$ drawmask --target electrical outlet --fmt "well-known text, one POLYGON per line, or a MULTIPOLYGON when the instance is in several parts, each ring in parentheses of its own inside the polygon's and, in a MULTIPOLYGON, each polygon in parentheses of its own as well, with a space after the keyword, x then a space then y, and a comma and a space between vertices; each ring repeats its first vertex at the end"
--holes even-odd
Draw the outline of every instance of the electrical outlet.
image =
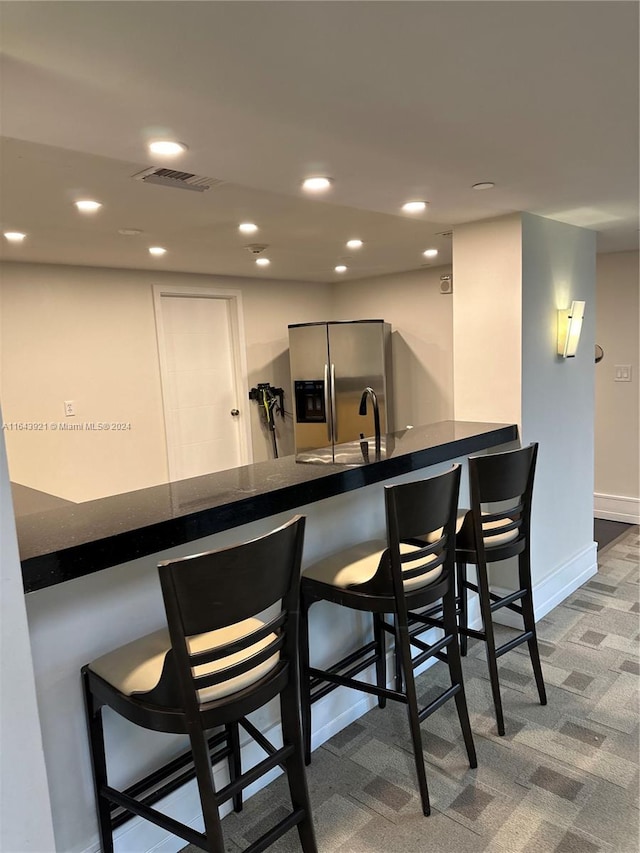
POLYGON ((66 417, 75 416, 76 412, 75 407, 75 401, 71 400, 67 401, 64 401, 64 412, 66 417))
POLYGON ((619 365, 614 365, 615 375, 615 382, 631 382, 631 364, 621 364, 619 365))

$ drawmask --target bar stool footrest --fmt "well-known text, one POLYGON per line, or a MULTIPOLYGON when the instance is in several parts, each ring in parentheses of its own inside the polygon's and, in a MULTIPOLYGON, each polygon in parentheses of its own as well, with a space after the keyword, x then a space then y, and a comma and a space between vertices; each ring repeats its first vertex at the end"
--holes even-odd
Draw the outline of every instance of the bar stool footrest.
POLYGON ((496 657, 499 657, 527 641, 533 638, 534 634, 533 631, 526 631, 500 646, 495 648, 495 653, 496 657))
POLYGON ((470 638, 477 639, 482 641, 486 641, 486 632, 470 628, 463 626, 458 626, 458 632, 459 634, 470 638))
MULTIPOLYGON (((310 668, 309 673, 316 678, 331 682, 331 689, 341 686, 350 687, 369 694, 394 700, 407 704, 407 699, 405 694, 386 688, 379 687, 375 685, 362 682, 348 676, 320 670, 314 668, 310 668)), ((329 689, 312 696, 312 703, 330 691, 329 689)))
POLYGON ((460 692, 461 688, 461 684, 455 684, 448 689, 424 708, 418 712, 418 717, 421 722, 442 706, 448 700, 460 692))
POLYGON ((294 750, 293 745, 288 745, 278 749, 274 748, 274 752, 265 759, 244 773, 237 779, 233 782, 227 785, 216 793, 216 799, 219 805, 223 803, 248 786, 272 769, 279 765, 282 766, 287 758, 293 754, 294 750))
MULTIPOLYGON (((361 660, 367 653, 376 651, 376 641, 372 641, 355 650, 355 651, 344 657, 323 672, 338 673, 355 662, 361 660)), ((368 664, 375 661, 376 655, 374 654, 368 664)), ((314 685, 312 680, 311 686, 313 690, 314 685)))
POLYGON ((422 614, 414 615, 410 613, 408 615, 408 621, 410 628, 410 636, 416 636, 426 631, 434 628, 439 629, 443 628, 442 620, 431 618, 422 614))
MULTIPOLYGON (((196 777, 191 751, 187 750, 166 764, 146 776, 122 791, 117 793, 145 806, 151 806, 196 777)), ((208 738, 208 744, 212 765, 228 757, 232 749, 228 746, 226 732, 222 731, 208 738)), ((122 809, 120 813, 112 814, 111 820, 112 828, 116 828, 130 820, 132 815, 122 806, 112 800, 109 805, 112 813, 122 809)))
POLYGON ((323 670, 312 668, 309 669, 309 673, 312 677, 310 682, 311 692, 310 700, 312 704, 320 699, 342 684, 342 682, 335 681, 334 676, 345 678, 352 680, 354 676, 359 674, 377 662, 377 656, 373 655, 342 673, 338 673, 339 665, 335 665, 327 670, 323 670))
MULTIPOLYGON (((103 786, 100 791, 101 795, 127 812, 126 821, 134 815, 138 815, 192 844, 204 849, 203 845, 206 841, 206 837, 190 827, 181 823, 150 806, 144 801, 137 800, 109 786, 103 786)), ((125 821, 119 821, 117 825, 125 821)))
POLYGON ((527 594, 527 590, 523 589, 520 589, 505 596, 501 597, 493 593, 488 593, 493 603, 490 604, 491 613, 503 607, 506 607, 518 613, 522 614, 522 610, 521 606, 512 604, 513 602, 523 598, 527 594))
POLYGON ((300 823, 305 818, 305 813, 303 809, 296 809, 288 815, 244 850, 244 853, 261 853, 268 848, 278 839, 292 828, 300 823))
MULTIPOLYGON (((490 607, 491 613, 503 607, 506 607, 522 616, 522 607, 513 603, 526 595, 529 590, 521 589, 502 597, 493 592, 489 591, 489 597, 491 601, 490 607)), ((479 595, 479 589, 477 585, 469 581, 465 581, 464 587, 479 595)))
POLYGON ((428 644, 414 637, 410 639, 411 644, 415 647, 419 649, 428 656, 432 656, 435 655, 450 644, 453 639, 452 635, 448 634, 432 644, 428 644))

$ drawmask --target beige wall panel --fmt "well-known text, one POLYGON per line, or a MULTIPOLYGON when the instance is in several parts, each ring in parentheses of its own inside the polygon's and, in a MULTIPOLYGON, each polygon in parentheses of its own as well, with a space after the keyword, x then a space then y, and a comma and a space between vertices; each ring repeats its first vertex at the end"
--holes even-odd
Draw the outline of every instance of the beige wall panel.
POLYGON ((521 329, 522 307, 521 232, 520 214, 455 227, 453 241, 453 310, 454 314, 453 351, 455 380, 454 393, 455 418, 459 420, 511 422, 521 423, 521 329))
POLYGON ((451 271, 447 266, 430 268, 334 285, 334 319, 342 320, 365 319, 382 319, 392 325, 393 399, 394 429, 401 430, 408 424, 418 425, 453 418, 452 302, 452 295, 440 293, 440 275, 451 271))
POLYGON ((637 251, 597 255, 596 318, 596 342, 604 348, 604 359, 595 368, 595 494, 625 499, 635 499, 637 514, 640 495, 640 469, 639 456, 640 434, 639 411, 640 407, 639 388, 639 330, 640 326, 639 301, 639 256, 637 251), (615 365, 631 365, 631 382, 615 382, 615 365))
MULTIPOLYGON (((248 401, 248 389, 260 381, 285 388, 285 407, 291 411, 287 324, 327 318, 330 307, 330 286, 171 273, 29 264, 4 264, 0 286, 2 300, 0 388, 6 423, 46 423, 47 430, 29 431, 5 430, 11 477, 16 482, 78 502, 150 486, 168 479, 152 285, 233 287, 242 291, 247 353, 248 384, 246 406, 251 419, 254 462, 272 457, 271 439, 261 423, 257 405, 248 401), (131 429, 102 431, 51 430, 50 423, 77 424, 96 423, 131 423, 131 429), (76 417, 64 418, 63 401, 75 400, 76 417)), ((291 421, 277 420, 280 455, 293 452, 291 421)))
POLYGON ((2 278, 2 366, 1 387, 6 423, 40 423, 46 428, 35 431, 5 431, 11 476, 14 481, 77 502, 152 485, 167 480, 166 457, 152 291, 131 272, 38 265, 6 265, 2 278), (131 428, 104 431, 68 430, 59 427, 81 427, 87 424, 125 424, 131 428), (76 416, 65 417, 63 403, 74 400, 76 416))

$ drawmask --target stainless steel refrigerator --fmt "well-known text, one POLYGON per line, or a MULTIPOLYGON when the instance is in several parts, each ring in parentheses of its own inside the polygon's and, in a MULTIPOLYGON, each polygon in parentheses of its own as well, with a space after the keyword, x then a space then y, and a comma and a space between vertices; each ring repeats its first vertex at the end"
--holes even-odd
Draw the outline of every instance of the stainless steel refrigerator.
POLYGON ((382 320, 357 320, 324 322, 288 325, 296 454, 299 459, 306 461, 340 461, 336 445, 360 441, 361 436, 374 436, 375 408, 376 403, 382 437, 393 429, 391 422, 391 326, 382 320))

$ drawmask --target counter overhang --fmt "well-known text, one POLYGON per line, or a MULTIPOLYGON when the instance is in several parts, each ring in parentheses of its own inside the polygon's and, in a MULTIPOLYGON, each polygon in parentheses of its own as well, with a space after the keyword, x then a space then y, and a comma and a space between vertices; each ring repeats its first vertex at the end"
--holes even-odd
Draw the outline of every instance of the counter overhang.
POLYGON ((339 464, 312 465, 298 462, 291 456, 83 503, 68 505, 44 512, 15 515, 25 592, 32 592, 197 540, 239 526, 411 472, 517 440, 517 425, 444 421, 398 432, 386 437, 394 452, 387 458, 346 467, 339 464))

